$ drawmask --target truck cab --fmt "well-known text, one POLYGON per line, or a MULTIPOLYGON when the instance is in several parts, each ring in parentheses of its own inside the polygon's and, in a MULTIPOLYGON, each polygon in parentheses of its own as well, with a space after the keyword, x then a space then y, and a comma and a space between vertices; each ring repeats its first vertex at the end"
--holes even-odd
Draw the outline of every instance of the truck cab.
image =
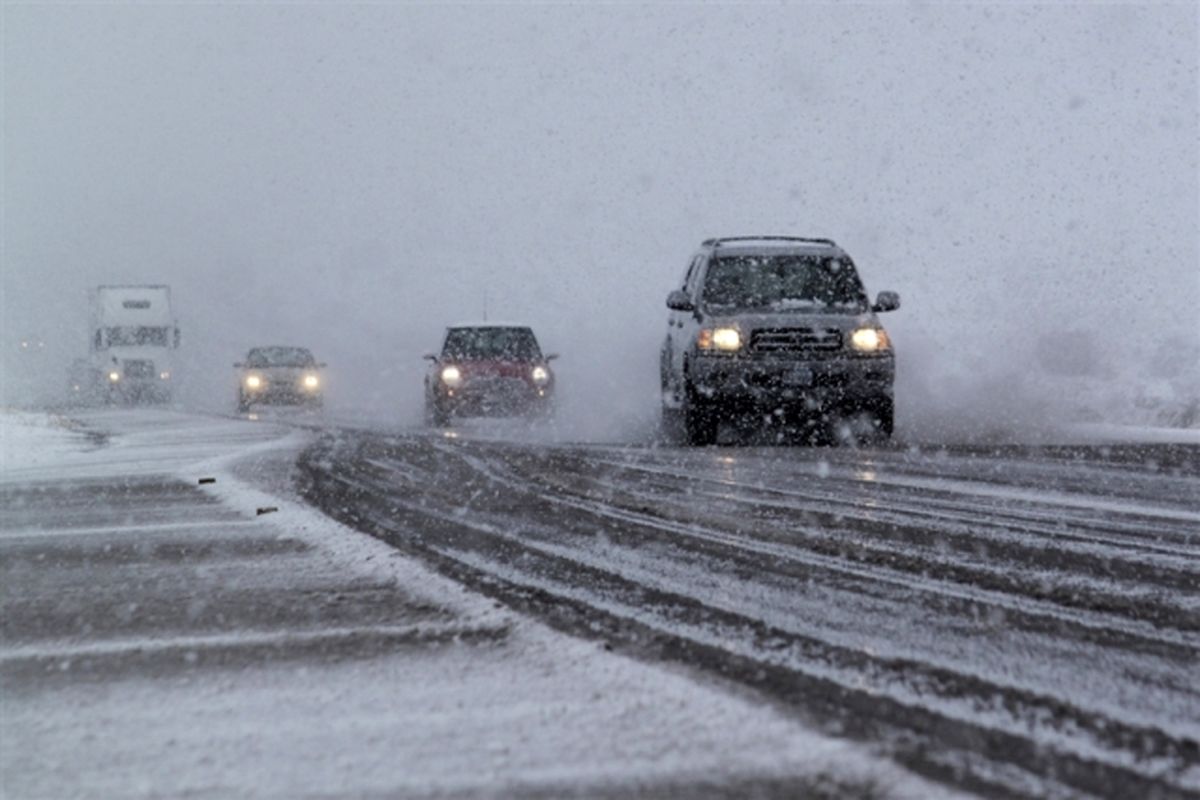
POLYGON ((93 389, 104 402, 127 404, 149 402, 168 402, 173 398, 175 381, 174 354, 180 344, 180 330, 172 310, 169 287, 160 285, 141 286, 99 286, 91 295, 90 345, 93 389))

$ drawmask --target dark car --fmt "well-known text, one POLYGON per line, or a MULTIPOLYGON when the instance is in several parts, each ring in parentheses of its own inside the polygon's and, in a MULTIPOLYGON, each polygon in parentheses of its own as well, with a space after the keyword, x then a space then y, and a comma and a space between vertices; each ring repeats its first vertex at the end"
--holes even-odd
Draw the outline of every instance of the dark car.
POLYGON ((245 361, 234 364, 239 371, 237 406, 239 411, 246 412, 255 404, 282 404, 320 407, 323 403, 324 379, 321 371, 326 365, 317 361, 307 348, 286 346, 254 347, 248 351, 245 361))
POLYGON ((898 294, 882 291, 872 305, 849 256, 831 240, 794 237, 739 237, 706 240, 691 260, 679 288, 668 296, 668 332, 660 355, 664 424, 674 430, 682 429, 688 444, 713 444, 721 419, 792 420, 798 425, 834 430, 840 422, 851 421, 856 438, 889 438, 893 429, 894 356, 891 343, 876 314, 900 307, 898 294))
POLYGON ((526 326, 482 323, 447 328, 440 354, 426 354, 433 364, 425 378, 425 403, 427 420, 433 425, 447 425, 452 417, 489 416, 548 415, 552 409, 555 381, 549 362, 558 356, 553 354, 543 355, 532 329, 526 326))

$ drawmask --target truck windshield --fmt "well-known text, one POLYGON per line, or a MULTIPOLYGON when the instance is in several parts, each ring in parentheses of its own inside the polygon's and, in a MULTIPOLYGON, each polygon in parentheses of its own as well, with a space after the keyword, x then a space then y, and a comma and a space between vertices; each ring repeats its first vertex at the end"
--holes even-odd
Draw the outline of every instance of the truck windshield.
POLYGON ((449 359, 497 359, 521 361, 537 360, 542 357, 533 332, 528 328, 500 327, 453 328, 448 332, 442 356, 449 359))
POLYGON ((109 327, 105 329, 106 339, 109 346, 146 346, 167 347, 169 339, 169 328, 163 327, 126 326, 128 327, 109 327))
POLYGON ((706 275, 702 298, 706 306, 729 310, 802 311, 834 308, 841 310, 865 310, 868 305, 865 292, 852 264, 847 259, 789 254, 732 256, 717 258, 710 265, 706 275))

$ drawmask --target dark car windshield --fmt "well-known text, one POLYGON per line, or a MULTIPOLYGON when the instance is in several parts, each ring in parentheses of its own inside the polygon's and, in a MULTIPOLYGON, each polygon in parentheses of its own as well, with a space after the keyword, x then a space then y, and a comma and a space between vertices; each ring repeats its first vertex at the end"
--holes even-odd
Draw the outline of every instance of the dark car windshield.
POLYGON ((826 309, 862 310, 867 307, 867 298, 852 263, 843 258, 790 254, 730 256, 717 258, 710 264, 705 280, 702 298, 706 306, 729 310, 799 311, 826 309))
POLYGON ((541 353, 533 332, 528 328, 500 327, 475 327, 452 329, 448 331, 443 350, 443 357, 450 359, 488 359, 522 361, 541 360, 541 353))
POLYGON ((249 351, 246 361, 246 366, 263 368, 270 367, 310 367, 315 366, 315 360, 311 352, 305 348, 287 347, 267 347, 265 348, 256 348, 249 351))

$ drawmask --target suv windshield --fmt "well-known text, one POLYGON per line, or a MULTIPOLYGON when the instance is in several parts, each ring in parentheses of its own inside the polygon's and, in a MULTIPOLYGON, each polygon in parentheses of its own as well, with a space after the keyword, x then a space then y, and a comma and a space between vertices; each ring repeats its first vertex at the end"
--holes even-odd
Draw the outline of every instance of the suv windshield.
POLYGON ((521 361, 541 360, 541 353, 533 333, 529 328, 482 327, 453 329, 448 331, 443 351, 443 357, 450 359, 497 359, 521 361))
POLYGON ((311 352, 304 348, 286 347, 269 347, 252 349, 247 356, 246 365, 250 367, 310 367, 315 366, 315 360, 311 352))
POLYGON ((732 310, 798 311, 833 308, 858 311, 867 308, 867 298, 852 264, 844 258, 789 254, 729 256, 715 259, 710 265, 705 280, 702 298, 706 306, 732 310))

